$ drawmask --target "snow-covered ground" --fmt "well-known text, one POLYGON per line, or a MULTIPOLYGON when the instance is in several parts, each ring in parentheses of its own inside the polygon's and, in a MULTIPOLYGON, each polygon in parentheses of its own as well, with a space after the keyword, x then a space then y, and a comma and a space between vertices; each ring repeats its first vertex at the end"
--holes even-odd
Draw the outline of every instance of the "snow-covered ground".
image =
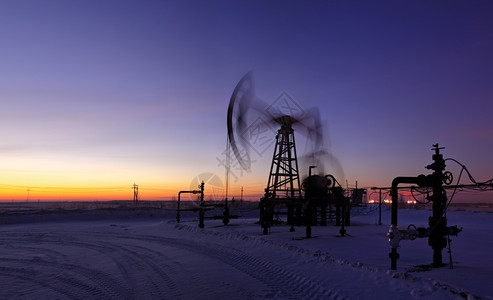
MULTIPOLYGON (((273 227, 269 235, 264 236, 260 227, 256 224, 258 211, 254 209, 239 209, 231 212, 244 216, 223 227, 221 220, 206 220, 204 229, 198 228, 197 213, 182 213, 182 223, 176 223, 174 210, 158 209, 128 209, 89 208, 75 210, 3 212, 0 217, 0 298, 61 299, 72 298, 125 299, 401 299, 473 299, 478 298, 493 299, 493 213, 448 211, 448 224, 463 227, 463 231, 452 239, 453 270, 448 267, 419 272, 415 266, 432 263, 432 251, 425 239, 402 241, 396 271, 390 271, 389 246, 386 236, 390 219, 390 211, 384 208, 382 218, 383 225, 378 225, 378 211, 365 208, 353 209, 351 224, 347 229, 348 236, 339 237, 339 226, 313 227, 313 239, 299 239, 305 236, 305 228, 299 227, 292 233, 287 226, 273 227)), ((426 226, 430 210, 399 210, 399 223, 403 229, 410 224, 426 226)), ((449 263, 449 255, 446 248, 443 252, 444 262, 449 263)))

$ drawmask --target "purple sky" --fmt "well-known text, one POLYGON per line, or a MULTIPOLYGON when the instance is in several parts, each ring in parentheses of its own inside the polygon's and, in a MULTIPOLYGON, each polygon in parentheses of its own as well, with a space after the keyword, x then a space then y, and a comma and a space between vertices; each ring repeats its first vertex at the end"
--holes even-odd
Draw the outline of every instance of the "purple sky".
MULTIPOLYGON (((446 147, 443 155, 462 161, 479 181, 493 178, 493 122, 491 116, 493 105, 493 4, 489 1, 212 1, 24 1, 0 1, 0 185, 29 186, 129 186, 135 182, 144 189, 162 189, 161 195, 187 188, 197 175, 208 172, 223 178, 224 172, 218 164, 226 145, 226 112, 230 96, 239 79, 250 70, 254 72, 257 96, 269 104, 285 91, 303 108, 317 107, 325 122, 326 147, 339 161, 343 169, 343 181, 361 186, 389 186, 395 176, 411 176, 430 172, 423 167, 431 162, 431 145, 437 142, 446 147)), ((261 193, 266 184, 272 152, 254 158, 251 172, 237 175, 232 187, 236 194, 242 185, 248 193, 261 193)))

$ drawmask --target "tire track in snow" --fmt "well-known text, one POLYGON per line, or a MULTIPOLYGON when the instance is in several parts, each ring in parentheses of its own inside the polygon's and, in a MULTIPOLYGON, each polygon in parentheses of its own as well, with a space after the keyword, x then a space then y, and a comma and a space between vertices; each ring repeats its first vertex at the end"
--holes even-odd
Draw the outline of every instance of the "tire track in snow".
MULTIPOLYGON (((258 245, 283 249, 294 254, 308 256, 310 260, 314 260, 325 263, 332 263, 344 268, 351 269, 364 279, 366 273, 378 274, 376 278, 380 279, 384 283, 390 280, 397 280, 401 281, 398 285, 408 288, 411 284, 416 287, 409 290, 409 296, 415 297, 415 295, 421 294, 428 295, 436 292, 443 291, 451 297, 475 299, 478 297, 470 292, 455 288, 445 283, 439 283, 435 281, 431 282, 428 279, 414 276, 406 272, 399 272, 367 266, 358 262, 354 263, 347 260, 335 257, 327 253, 320 251, 312 251, 304 249, 300 247, 263 239, 262 237, 253 237, 237 232, 231 232, 223 233, 206 229, 201 229, 185 224, 174 224, 174 227, 179 230, 185 230, 190 232, 202 234, 205 236, 212 236, 220 239, 250 241, 258 245)), ((334 298, 345 298, 337 293, 332 293, 334 298)), ((174 223, 170 220, 169 224, 174 223)), ((309 291, 313 286, 308 288, 309 291)))
MULTIPOLYGON (((92 232, 87 234, 93 238, 104 239, 117 238, 123 240, 135 240, 141 243, 157 243, 161 246, 178 248, 186 250, 197 255, 205 256, 234 268, 244 274, 270 288, 264 296, 269 298, 320 299, 343 299, 343 297, 330 290, 326 289, 324 285, 311 279, 297 273, 289 270, 284 267, 276 265, 264 259, 248 255, 239 250, 232 248, 228 248, 220 244, 207 244, 193 240, 180 239, 147 235, 126 235, 119 233, 92 232)), ((194 277, 194 283, 198 284, 202 283, 205 289, 207 289, 207 279, 199 277, 194 277)), ((139 247, 139 251, 134 254, 139 255, 145 251, 153 251, 148 248, 143 247, 139 247)), ((129 246, 124 244, 122 249, 126 249, 129 246)))
MULTIPOLYGON (((20 236, 10 235, 10 239, 0 236, 0 247, 6 248, 9 244, 24 247, 23 251, 28 252, 36 249, 32 244, 42 246, 51 244, 65 256, 60 260, 55 260, 56 253, 45 253, 49 260, 36 258, 32 267, 39 267, 48 262, 59 266, 48 268, 50 274, 64 272, 65 279, 55 277, 55 283, 45 282, 35 274, 32 279, 32 283, 50 289, 63 298, 81 298, 88 295, 97 298, 157 298, 185 298, 180 288, 181 283, 175 280, 175 272, 180 273, 179 267, 172 258, 166 256, 166 247, 184 250, 235 269, 249 278, 267 288, 259 291, 252 289, 244 290, 233 282, 215 282, 217 288, 221 286, 234 289, 246 297, 309 299, 343 299, 342 295, 328 288, 329 285, 292 266, 283 265, 281 260, 276 259, 276 263, 256 252, 248 251, 257 247, 263 248, 267 251, 286 250, 279 253, 289 261, 288 255, 300 262, 299 256, 307 257, 309 261, 318 260, 325 265, 332 264, 347 268, 347 272, 355 271, 363 278, 369 272, 379 273, 376 278, 384 280, 392 278, 402 282, 397 286, 410 285, 417 287, 413 290, 417 295, 429 288, 429 293, 435 293, 437 289, 447 289, 453 294, 451 287, 432 285, 418 278, 400 278, 397 273, 391 273, 336 258, 327 253, 309 251, 299 247, 266 240, 233 232, 225 233, 203 230, 181 225, 166 225, 166 229, 183 229, 193 234, 177 238, 158 235, 144 235, 133 232, 107 231, 81 231, 31 235, 21 232, 20 236), (111 273, 90 269, 86 272, 65 253, 65 247, 73 247, 90 250, 110 259, 119 272, 111 273), (236 240, 231 247, 224 246, 231 240, 236 240), (240 249, 243 245, 248 245, 247 249, 240 249)), ((37 271, 28 264, 34 260, 23 260, 16 265, 12 260, 7 266, 18 270, 16 274, 19 280, 30 280, 23 270, 37 271)), ((206 278, 191 274, 192 279, 196 284, 205 286, 214 282, 214 278, 206 278)), ((11 270, 4 269, 3 273, 12 274, 11 270)), ((0 253, 0 263, 3 257, 0 253)))
POLYGON ((91 249, 108 258, 116 265, 123 279, 120 284, 121 288, 124 292, 123 298, 140 298, 146 299, 163 296, 164 291, 161 291, 162 287, 159 283, 156 283, 157 278, 152 271, 148 273, 149 269, 145 268, 145 264, 141 256, 137 256, 130 252, 122 245, 114 241, 114 237, 107 236, 105 241, 98 240, 89 242, 85 241, 87 237, 81 240, 73 241, 69 242, 69 245, 78 247, 82 249, 91 249))
POLYGON ((151 269, 156 276, 152 276, 152 273, 147 275, 147 279, 151 279, 154 289, 148 290, 151 294, 149 296, 154 299, 158 298, 181 299, 185 299, 182 294, 178 286, 169 274, 169 273, 173 274, 174 269, 172 266, 162 263, 168 261, 168 258, 160 252, 151 250, 151 249, 140 246, 132 245, 125 245, 124 247, 132 256, 137 257, 149 268, 151 269), (158 293, 152 291, 154 291, 161 291, 158 293))
POLYGON ((176 285, 168 274, 164 270, 170 269, 165 266, 158 267, 159 263, 167 260, 157 260, 155 256, 144 253, 145 248, 138 246, 139 252, 130 249, 135 246, 124 244, 128 236, 119 235, 115 241, 115 234, 111 234, 79 233, 79 240, 67 242, 68 245, 80 247, 94 250, 109 257, 117 266, 124 278, 124 281, 121 285, 121 289, 126 291, 124 298, 153 299, 179 299, 183 298, 176 285), (95 235, 101 238, 95 241, 88 242, 88 240, 94 240, 95 235))
MULTIPOLYGON (((172 247, 181 251, 185 250, 191 252, 193 256, 204 256, 208 258, 214 258, 207 255, 206 251, 200 250, 196 241, 187 241, 180 239, 144 235, 132 236, 121 234, 109 234, 101 232, 97 232, 89 235, 93 237, 95 236, 99 239, 119 238, 121 246, 125 249, 134 248, 134 255, 149 257, 149 267, 156 268, 156 264, 160 264, 162 268, 167 269, 174 278, 177 274, 183 274, 183 270, 180 270, 182 264, 165 255, 162 251, 153 250, 154 247, 160 249, 172 247), (162 264, 167 261, 177 264, 175 265, 169 264, 162 264), (154 244, 153 246, 145 247, 147 243, 154 244), (138 245, 132 244, 138 241, 138 245)), ((199 270, 200 267, 196 265, 191 265, 184 263, 186 267, 191 267, 190 272, 186 274, 186 278, 181 275, 182 285, 188 292, 186 297, 181 294, 174 294, 166 293, 170 299, 191 298, 203 299, 204 295, 211 298, 213 294, 221 297, 220 293, 218 294, 217 288, 218 282, 214 282, 210 276, 203 276, 204 270, 199 270), (189 292, 193 285, 194 290, 200 290, 195 294, 189 292)), ((251 297, 251 293, 245 291, 240 287, 225 283, 225 286, 236 289, 240 294, 251 297)), ((178 288, 176 283, 168 276, 168 279, 172 282, 168 285, 178 288)))
POLYGON ((57 288, 71 295, 74 295, 69 298, 78 298, 90 295, 102 297, 103 296, 115 299, 124 299, 129 294, 125 292, 127 287, 113 278, 115 277, 108 273, 81 265, 82 264, 66 263, 65 260, 73 258, 61 251, 68 246, 74 246, 74 242, 69 241, 74 239, 71 235, 57 234, 46 234, 42 240, 38 239, 39 234, 30 235, 34 238, 29 240, 30 234, 23 234, 21 239, 10 236, 11 241, 9 244, 20 250, 24 250, 21 254, 25 256, 30 255, 33 259, 24 259, 0 258, 0 260, 12 262, 19 264, 21 269, 29 268, 34 269, 41 267, 43 271, 36 271, 42 275, 51 274, 49 278, 44 278, 44 281, 50 282, 51 286, 63 286, 63 289, 57 288), (46 260, 39 256, 44 253, 49 253, 49 260, 46 260), (54 247, 59 251, 43 249, 48 245, 54 247), (40 246, 36 247, 31 246, 33 243, 40 246))
MULTIPOLYGON (((156 266, 156 252, 146 254, 145 248, 139 247, 132 249, 132 245, 125 245, 122 235, 115 241, 115 236, 111 234, 98 235, 93 233, 79 234, 75 237, 60 233, 54 239, 46 238, 41 241, 35 240, 41 247, 23 246, 34 242, 28 238, 30 235, 23 235, 22 239, 12 237, 10 244, 26 252, 32 251, 36 260, 4 258, 0 260, 11 264, 20 264, 19 270, 31 269, 41 266, 47 272, 54 274, 64 274, 50 279, 51 283, 43 285, 63 286, 56 290, 71 298, 78 298, 88 296, 92 296, 116 299, 138 298, 143 299, 179 299, 183 298, 176 285, 171 278, 164 270, 169 269, 156 266), (76 247, 82 249, 91 249, 104 256, 110 258, 117 267, 124 279, 123 281, 115 279, 114 275, 88 268, 75 264, 69 264, 56 260, 44 261, 39 258, 39 252, 46 243, 59 249, 66 247, 76 247)), ((49 251, 52 258, 56 252, 60 257, 67 256, 58 251, 49 251)), ((27 276, 21 277, 17 276, 18 279, 29 280, 27 276)), ((38 284, 43 282, 32 279, 31 281, 38 284)), ((9 239, 5 237, 4 241, 9 239)))
MULTIPOLYGON (((43 293, 46 298, 56 299, 55 297, 65 296, 63 298, 77 299, 77 294, 72 293, 62 288, 57 287, 52 284, 47 284, 45 279, 36 279, 32 277, 32 272, 28 272, 29 274, 21 275, 25 273, 23 268, 8 268, 0 267, 0 278, 10 278, 14 278, 17 282, 20 281, 23 283, 29 283, 29 287, 32 288, 32 285, 40 287, 50 291, 54 292, 54 295, 43 293)), ((17 284, 10 292, 9 287, 5 287, 1 289, 0 295, 2 299, 8 299, 23 298, 31 296, 30 294, 18 288, 17 284)), ((20 284, 21 287, 25 285, 20 284)), ((3 279, 2 282, 6 282, 3 279)))
POLYGON ((292 271, 282 266, 277 265, 265 259, 245 254, 243 251, 233 248, 226 247, 220 244, 202 243, 196 241, 143 235, 129 236, 128 239, 134 239, 143 242, 156 242, 166 246, 170 246, 179 247, 196 254, 206 256, 230 266, 269 287, 270 289, 265 296, 269 298, 306 299, 341 299, 345 298, 333 291, 326 289, 325 285, 292 271))
MULTIPOLYGON (((8 263, 10 265, 20 265, 16 268, 10 267, 8 274, 2 273, 2 275, 13 275, 13 277, 26 281, 32 282, 57 292, 69 298, 75 299, 79 298, 83 295, 88 296, 101 297, 105 296, 114 299, 124 299, 123 295, 119 294, 118 290, 114 288, 114 284, 111 278, 108 274, 83 267, 84 266, 62 263, 55 263, 41 260, 1 258, 0 261, 8 263), (22 275, 16 275, 16 273, 24 273, 26 272, 31 273, 30 276, 22 275), (42 269, 42 272, 35 270, 42 269)), ((5 295, 10 297, 12 295, 5 295)))
POLYGON ((226 263, 235 268, 264 283, 271 288, 267 297, 277 297, 289 299, 343 299, 343 297, 332 291, 325 288, 324 285, 302 275, 288 270, 286 268, 260 258, 251 256, 235 249, 221 247, 217 244, 212 247, 199 247, 198 250, 216 259, 226 263))

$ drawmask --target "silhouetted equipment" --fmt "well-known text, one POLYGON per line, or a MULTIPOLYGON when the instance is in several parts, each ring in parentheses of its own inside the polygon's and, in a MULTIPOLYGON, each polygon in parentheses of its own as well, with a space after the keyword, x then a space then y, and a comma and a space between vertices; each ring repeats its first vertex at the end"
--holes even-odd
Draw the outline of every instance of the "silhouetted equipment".
POLYGON ((204 188, 205 184, 203 180, 197 190, 185 191, 180 191, 178 194, 177 211, 177 215, 176 217, 177 223, 180 223, 180 211, 190 211, 199 212, 199 228, 205 228, 204 219, 222 219, 224 225, 229 224, 230 219, 237 218, 240 216, 236 215, 231 215, 229 209, 228 203, 226 198, 225 204, 206 204, 204 198, 204 188), (197 207, 189 209, 181 209, 181 195, 182 193, 196 194, 200 194, 198 209, 197 207), (223 216, 205 217, 205 212, 216 208, 224 208, 223 216))
POLYGON ((445 236, 456 235, 463 229, 456 226, 451 226, 447 227, 447 221, 445 214, 447 203, 447 197, 442 183, 450 184, 452 181, 452 175, 449 171, 444 172, 446 165, 440 150, 444 149, 435 144, 432 149, 436 152, 432 157, 433 163, 425 167, 434 171, 429 175, 419 175, 416 177, 396 177, 392 182, 391 226, 387 234, 391 248, 389 255, 391 262, 391 270, 397 269, 397 260, 399 257, 397 250, 400 240, 407 239, 413 240, 416 238, 421 238, 428 237, 428 242, 433 250, 433 267, 439 267, 443 266, 442 259, 442 250, 447 246, 447 240, 445 236), (410 225, 407 230, 399 230, 397 221, 398 213, 398 185, 404 183, 415 184, 421 187, 427 187, 432 189, 432 194, 426 198, 433 203, 433 210, 432 215, 429 219, 429 228, 421 227, 417 229, 414 225, 410 225))
POLYGON ((265 190, 265 195, 260 202, 260 223, 266 235, 268 230, 272 226, 274 206, 280 204, 285 204, 288 208, 288 224, 294 225, 293 218, 293 210, 295 209, 299 212, 299 204, 301 197, 301 192, 294 135, 294 131, 292 125, 296 120, 290 116, 283 116, 275 119, 280 125, 276 138, 276 142, 267 187, 265 190))
MULTIPOLYGON (((267 186, 264 197, 260 201, 260 222, 264 234, 268 234, 269 229, 274 223, 274 211, 276 207, 283 206, 287 208, 287 223, 292 226, 290 231, 294 231, 294 226, 306 225, 307 237, 311 237, 311 226, 319 224, 325 226, 327 222, 327 208, 331 203, 336 205, 337 223, 344 219, 343 223, 348 225, 349 218, 347 200, 344 196, 343 189, 339 186, 333 190, 336 180, 331 174, 324 177, 319 175, 311 175, 311 170, 317 166, 309 166, 309 176, 303 181, 304 197, 301 192, 300 179, 293 125, 300 123, 295 117, 285 115, 274 119, 280 126, 276 136, 276 141, 267 186), (317 215, 320 215, 320 223, 317 222, 317 215)), ((341 228, 341 235, 345 235, 345 230, 341 228)), ((313 131, 321 128, 308 128, 313 131)), ((317 139, 316 146, 320 146, 317 139)), ((318 119, 318 114, 313 117, 318 119)), ((317 131, 316 136, 321 136, 317 131)))
MULTIPOLYGON (((204 182, 203 180, 199 186, 199 190, 184 191, 180 191, 178 194, 177 211, 177 215, 176 219, 178 224, 180 221, 180 211, 185 211, 180 207, 181 201, 181 194, 183 193, 200 194, 199 207, 198 212, 199 210, 199 226, 200 228, 204 228, 204 216, 205 212, 204 197, 204 182)), ((191 210, 195 211, 198 209, 185 209, 187 210, 191 210)))
POLYGON ((178 195, 177 206, 177 215, 176 217, 177 223, 180 223, 180 211, 182 211, 181 206, 180 208, 181 202, 181 194, 185 193, 194 194, 201 194, 201 197, 199 198, 203 199, 203 189, 204 183, 203 180, 200 186, 198 186, 202 189, 198 190, 184 191, 179 191, 178 195))
POLYGON ((271 193, 273 198, 276 198, 280 196, 290 200, 298 198, 301 198, 300 180, 299 178, 298 165, 295 142, 294 132, 292 125, 296 120, 290 116, 283 116, 275 119, 281 126, 276 137, 276 143, 268 180, 267 190, 271 193))
POLYGON ((248 105, 256 98, 254 90, 254 84, 251 72, 249 72, 241 79, 235 88, 231 97, 230 100, 227 113, 227 118, 228 140, 238 163, 245 170, 249 170, 251 165, 249 155, 247 151, 241 151, 244 153, 240 153, 240 150, 247 150, 243 147, 243 140, 238 137, 244 132, 246 127, 245 116, 248 105))
POLYGON ((263 153, 267 148, 259 149, 252 145, 252 139, 256 139, 261 138, 263 142, 261 146, 270 145, 265 136, 259 136, 258 132, 268 133, 272 132, 274 134, 279 125, 284 126, 286 131, 280 135, 281 141, 288 142, 290 147, 295 143, 290 141, 294 136, 292 131, 297 130, 301 133, 311 142, 310 147, 311 154, 309 156, 312 160, 315 153, 319 153, 330 156, 331 161, 337 160, 328 153, 323 153, 323 136, 322 131, 323 127, 320 118, 319 111, 314 108, 306 110, 297 109, 288 107, 285 110, 290 113, 283 112, 284 107, 280 108, 272 104, 269 105, 255 95, 253 75, 250 72, 243 76, 235 88, 231 97, 228 108, 227 117, 228 140, 230 144, 232 151, 240 167, 244 170, 249 170, 251 166, 250 151, 252 150, 258 153, 263 153))
MULTIPOLYGON (((318 224, 316 216, 320 213, 320 224, 327 225, 327 207, 332 208, 332 204, 337 203, 336 216, 339 225, 342 219, 349 221, 349 214, 341 211, 344 209, 349 210, 349 200, 344 197, 344 192, 341 186, 319 190, 312 186, 312 180, 317 182, 317 177, 312 177, 310 167, 310 175, 306 185, 309 189, 304 198, 301 189, 299 168, 294 131, 296 130, 307 138, 310 143, 310 152, 307 156, 309 160, 320 164, 321 174, 323 174, 323 163, 320 159, 328 157, 332 163, 337 159, 323 150, 323 129, 318 110, 313 108, 306 111, 288 108, 289 114, 283 113, 281 109, 277 109, 271 105, 267 105, 255 95, 253 77, 251 73, 247 73, 239 82, 234 90, 229 103, 227 120, 229 141, 234 154, 240 166, 245 170, 250 170, 251 162, 249 151, 251 149, 259 153, 261 149, 256 149, 247 138, 259 132, 269 132, 278 127, 268 181, 264 196, 260 201, 260 222, 264 234, 267 234, 272 225, 280 220, 274 220, 274 214, 287 213, 287 222, 294 232, 294 226, 307 225, 308 236, 312 225, 318 224), (248 131, 253 128, 254 134, 248 131), (321 195, 315 195, 315 190, 321 195)), ((323 180, 334 183, 336 179, 332 181, 322 176, 323 180)), ((264 141, 263 146, 269 143, 264 141)), ((259 136, 255 136, 257 141, 259 136)))
POLYGON ((352 190, 351 201, 352 205, 359 206, 357 205, 361 205, 365 202, 364 199, 366 199, 367 191, 368 190, 360 188, 356 188, 352 190))
MULTIPOLYGON (((326 226, 328 218, 335 219, 335 226, 341 226, 340 231, 341 236, 345 236, 346 232, 345 226, 350 226, 350 211, 351 207, 350 198, 346 197, 344 190, 332 175, 312 175, 309 171, 309 176, 303 180, 302 188, 304 191, 303 205, 304 209, 304 223, 306 227, 306 237, 311 237, 311 227, 317 225, 326 226)), ((311 166, 310 169, 315 166, 311 166)))
POLYGON ((138 193, 138 185, 137 185, 134 183, 132 187, 134 192, 133 195, 133 203, 136 204, 138 203, 138 198, 139 200, 138 193))

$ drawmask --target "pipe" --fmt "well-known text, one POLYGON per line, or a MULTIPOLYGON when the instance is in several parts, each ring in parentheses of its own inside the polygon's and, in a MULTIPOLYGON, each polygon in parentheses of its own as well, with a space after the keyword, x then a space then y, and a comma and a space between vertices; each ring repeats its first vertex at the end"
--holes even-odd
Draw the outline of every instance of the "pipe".
POLYGON ((177 211, 177 215, 176 217, 177 223, 180 223, 180 202, 181 194, 184 193, 189 193, 196 194, 201 192, 197 190, 192 190, 194 191, 180 191, 178 194, 177 211))
POLYGON ((382 201, 382 189, 379 189, 379 225, 382 225, 381 219, 381 215, 382 201))
MULTIPOLYGON (((398 209, 398 192, 397 192, 399 184, 404 183, 417 184, 418 186, 422 186, 426 185, 427 181, 427 176, 423 175, 420 175, 416 177, 397 177, 393 179, 392 183, 391 192, 392 196, 391 211, 391 229, 389 233, 391 232, 393 228, 397 228, 397 223, 398 217, 397 219, 398 209)), ((397 248, 391 246, 391 253, 389 253, 389 257, 391 260, 391 269, 396 271, 397 265, 397 259, 399 258, 399 254, 397 252, 397 248)), ((390 240, 394 236, 389 236, 390 240)))
POLYGON ((397 222, 398 202, 398 185, 402 183, 418 184, 421 182, 419 178, 425 175, 421 175, 417 177, 397 177, 393 179, 391 189, 392 202, 391 203, 391 224, 395 226, 397 226, 397 222))
POLYGON ((309 166, 309 177, 311 177, 311 172, 312 168, 316 168, 318 166, 309 166))

